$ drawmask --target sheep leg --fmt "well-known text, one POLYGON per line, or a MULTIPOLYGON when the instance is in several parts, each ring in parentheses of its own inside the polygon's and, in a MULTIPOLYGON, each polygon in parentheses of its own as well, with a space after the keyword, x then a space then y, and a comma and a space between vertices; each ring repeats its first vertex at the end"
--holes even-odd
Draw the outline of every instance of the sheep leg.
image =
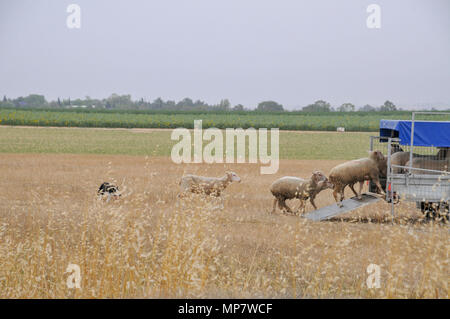
POLYGON ((355 191, 354 186, 354 184, 350 184, 349 186, 350 188, 358 199, 361 199, 359 194, 355 191))
POLYGON ((342 202, 345 198, 345 193, 344 195, 345 187, 347 186, 344 185, 341 189, 340 196, 341 196, 341 200, 342 202))
POLYGON ((379 181, 378 175, 376 175, 372 177, 372 180, 376 185, 379 193, 384 196, 385 194, 379 181))
POLYGON ((362 199, 361 193, 363 186, 364 181, 360 181, 359 184, 359 192, 356 192, 354 188, 354 184, 349 185, 349 186, 357 198, 360 200, 362 199))
POLYGON ((305 210, 305 201, 301 199, 298 200, 300 200, 300 204, 296 212, 296 216, 297 215, 300 213, 302 213, 303 214, 305 210))
POLYGON ((341 204, 341 208, 343 206, 342 202, 344 199, 344 189, 346 188, 342 188, 340 195, 340 199, 341 198, 340 200, 341 204))
POLYGON ((222 211, 224 208, 224 198, 221 196, 219 196, 219 200, 220 204, 219 207, 222 211))
POLYGON ((362 199, 362 194, 361 196, 363 187, 364 184, 364 181, 360 181, 359 184, 359 193, 358 198, 361 199, 362 199))
POLYGON ((277 201, 278 208, 283 214, 283 210, 284 208, 282 203, 283 199, 282 198, 278 198, 276 199, 277 201))
POLYGON ((301 205, 302 209, 301 214, 303 215, 305 213, 306 209, 306 201, 302 200, 301 199, 301 203, 302 207, 301 205))
POLYGON ((291 214, 296 215, 294 213, 289 206, 285 203, 284 202, 284 206, 286 210, 289 214, 291 214))
POLYGON ((317 210, 317 206, 316 206, 314 201, 314 197, 312 197, 311 196, 310 201, 315 210, 317 210))
POLYGON ((342 207, 343 206, 342 201, 342 195, 339 201, 338 198, 337 194, 342 192, 341 191, 340 187, 336 187, 333 192, 333 195, 337 204, 338 207, 342 207))
POLYGON ((281 199, 280 201, 279 199, 279 204, 281 205, 283 209, 285 209, 288 213, 293 214, 292 210, 288 207, 285 201, 285 199, 281 199))
POLYGON ((283 206, 281 202, 283 200, 280 198, 277 199, 278 207, 280 210, 283 210, 283 206))
POLYGON ((338 193, 337 189, 334 189, 333 194, 334 200, 335 198, 336 204, 338 202, 337 193, 338 193))
POLYGON ((273 202, 273 208, 271 212, 273 215, 276 211, 276 208, 278 203, 278 199, 276 197, 273 202))

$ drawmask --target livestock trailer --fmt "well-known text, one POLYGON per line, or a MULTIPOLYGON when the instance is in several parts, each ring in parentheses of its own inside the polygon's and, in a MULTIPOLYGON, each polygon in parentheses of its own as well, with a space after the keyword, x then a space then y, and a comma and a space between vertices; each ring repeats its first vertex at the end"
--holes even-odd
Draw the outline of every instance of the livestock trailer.
MULTIPOLYGON (((370 150, 379 150, 385 155, 387 168, 385 176, 379 175, 381 185, 386 194, 385 200, 391 204, 391 211, 394 216, 395 210, 394 205, 402 201, 416 202, 417 207, 429 217, 448 220, 449 214, 450 190, 450 121, 441 120, 446 118, 450 119, 450 113, 440 112, 413 112, 411 120, 380 120, 379 136, 370 136, 370 150), (430 117, 439 114, 441 121, 416 120, 417 114, 426 114, 430 117), (404 162, 398 163, 398 158, 402 158, 404 162)), ((344 200, 342 208, 333 204, 308 213, 303 217, 315 221, 325 220, 380 201, 375 183, 369 182, 369 193, 364 193, 361 199, 354 197, 344 200)))
MULTIPOLYGON (((380 181, 386 193, 386 201, 391 203, 391 210, 394 215, 394 205, 401 201, 416 202, 416 206, 428 217, 448 219, 450 196, 450 175, 449 171, 450 157, 450 121, 415 120, 418 114, 437 115, 445 119, 450 113, 438 112, 413 112, 411 120, 380 120, 379 136, 372 136, 370 140, 370 150, 381 149, 387 158, 387 169, 386 176, 381 176, 380 181), (398 158, 404 158, 403 162, 399 162, 398 158), (401 151, 402 154, 393 155, 401 151)), ((376 186, 370 182, 369 191, 376 192, 376 186)))

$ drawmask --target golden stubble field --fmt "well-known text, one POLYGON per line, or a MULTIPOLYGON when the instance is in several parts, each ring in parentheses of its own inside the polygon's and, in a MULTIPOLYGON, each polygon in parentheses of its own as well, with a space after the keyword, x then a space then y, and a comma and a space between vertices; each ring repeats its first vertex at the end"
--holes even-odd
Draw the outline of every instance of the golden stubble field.
MULTIPOLYGON (((395 220, 391 220, 389 205, 383 202, 363 208, 338 220, 323 222, 311 222, 299 217, 269 214, 273 199, 268 189, 271 182, 284 175, 306 177, 316 168, 328 174, 330 168, 343 161, 307 160, 282 160, 277 175, 259 175, 259 164, 174 165, 169 158, 113 155, 0 154, 0 298, 117 298, 192 297, 209 298, 220 297, 243 298, 249 297, 312 298, 448 298, 448 252, 449 233, 447 225, 424 222, 414 205, 401 205, 395 220), (218 203, 209 198, 195 197, 181 201, 177 199, 179 179, 185 172, 219 177, 229 168, 242 177, 241 184, 231 184, 225 192, 224 210, 215 209, 218 203), (96 190, 103 181, 116 182, 123 191, 122 199, 106 203, 96 198, 96 190), (367 289, 368 264, 380 265, 380 288, 367 289), (80 266, 80 288, 68 288, 66 281, 71 274, 66 272, 69 263, 80 266)), ((316 202, 320 208, 334 202, 330 189, 318 195, 316 202)), ((308 202, 307 212, 313 208, 308 202)))

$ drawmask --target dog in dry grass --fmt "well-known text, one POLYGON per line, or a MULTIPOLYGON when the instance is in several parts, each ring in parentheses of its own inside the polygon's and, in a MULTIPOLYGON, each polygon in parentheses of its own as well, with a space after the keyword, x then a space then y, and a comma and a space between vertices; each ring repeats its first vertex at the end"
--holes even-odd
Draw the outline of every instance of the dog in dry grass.
POLYGON ((106 197, 106 202, 110 202, 111 198, 115 199, 115 200, 120 198, 121 194, 118 186, 111 184, 107 182, 103 182, 100 186, 97 192, 97 195, 102 199, 106 197))

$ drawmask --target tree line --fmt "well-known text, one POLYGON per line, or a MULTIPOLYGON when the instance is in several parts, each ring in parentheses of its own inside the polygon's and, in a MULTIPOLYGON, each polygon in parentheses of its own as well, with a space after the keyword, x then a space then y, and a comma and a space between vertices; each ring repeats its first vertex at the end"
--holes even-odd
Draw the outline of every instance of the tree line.
MULTIPOLYGON (((187 97, 177 102, 173 100, 165 100, 158 98, 152 101, 148 101, 143 98, 136 100, 132 100, 131 95, 120 95, 115 93, 104 99, 97 99, 87 96, 83 99, 80 98, 72 100, 70 98, 64 99, 57 98, 56 100, 47 101, 43 95, 35 94, 31 94, 25 97, 20 97, 13 99, 7 98, 5 95, 0 102, 0 107, 9 108, 69 108, 74 107, 94 109, 140 110, 197 111, 250 111, 241 104, 232 106, 228 99, 223 99, 217 104, 209 104, 201 100, 193 100, 187 97)), ((381 112, 402 110, 396 107, 394 103, 388 100, 383 105, 377 106, 366 105, 357 109, 353 103, 345 103, 338 107, 334 108, 327 102, 323 100, 319 100, 300 109, 301 111, 310 112, 350 112, 357 111, 372 112, 381 111, 381 112)), ((263 101, 258 104, 256 111, 281 112, 285 111, 284 106, 274 101, 263 101)))

